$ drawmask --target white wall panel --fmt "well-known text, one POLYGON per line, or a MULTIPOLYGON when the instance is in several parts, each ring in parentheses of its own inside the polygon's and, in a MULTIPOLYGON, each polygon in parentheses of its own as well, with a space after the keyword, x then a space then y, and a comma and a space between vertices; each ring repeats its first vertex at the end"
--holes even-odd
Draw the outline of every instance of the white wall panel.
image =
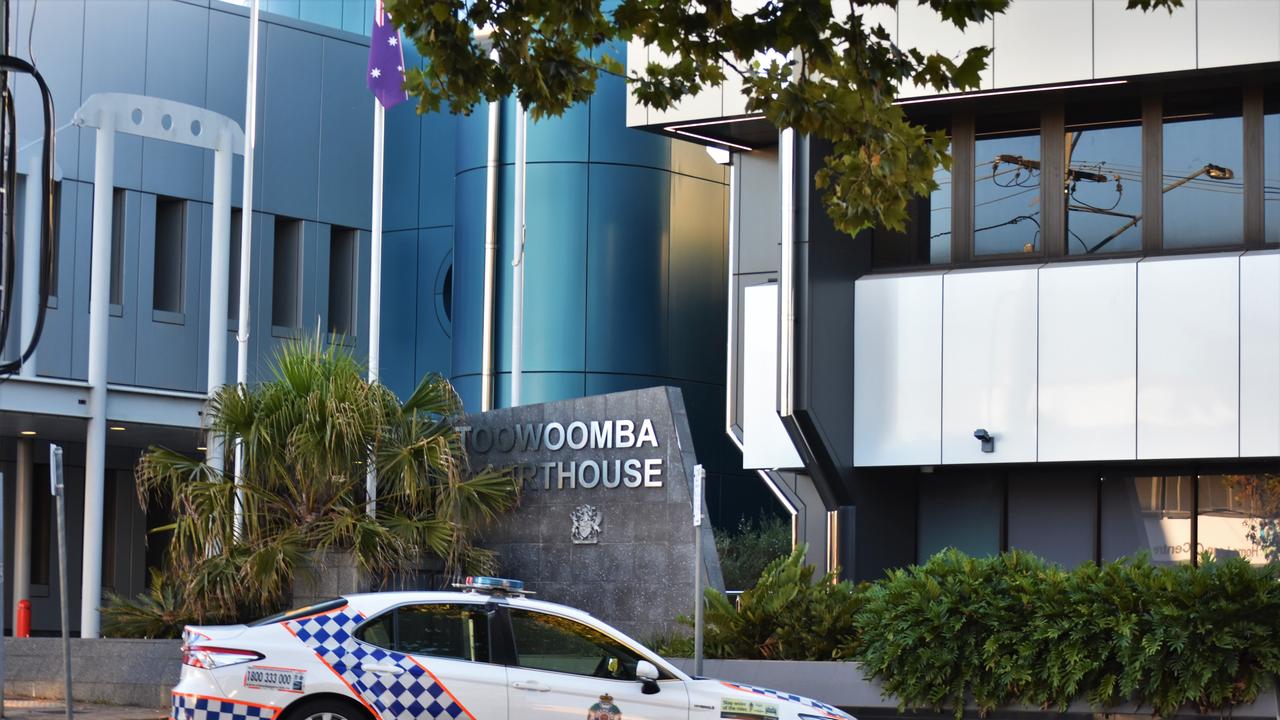
MULTIPOLYGON (((926 54, 939 53, 959 61, 971 47, 981 46, 994 47, 993 23, 969 24, 964 31, 958 29, 950 22, 942 20, 940 15, 927 5, 919 5, 914 2, 899 3, 898 14, 898 42, 902 47, 915 48, 926 54)), ((908 97, 938 94, 932 87, 918 87, 909 83, 904 85, 900 93, 900 97, 908 97)), ((992 67, 989 62, 982 74, 981 89, 991 89, 993 85, 992 67)))
POLYGON ((1092 43, 1084 41, 1092 36, 1092 0, 1055 0, 1051 2, 1023 0, 1011 3, 1005 12, 996 18, 994 32, 995 52, 991 61, 994 73, 994 85, 1000 88, 1085 80, 1091 79, 1093 70, 1092 43))
POLYGON ((1126 0, 1095 0, 1093 13, 1094 27, 1093 47, 1094 51, 1094 78, 1103 78, 1191 69, 1196 68, 1196 0, 1185 0, 1183 7, 1169 13, 1162 9, 1151 12, 1126 9, 1126 0))
POLYGON ((1280 456, 1280 251, 1244 254, 1240 260, 1241 337, 1240 456, 1280 456))
POLYGON ((1239 292, 1240 264, 1238 255, 1150 259, 1138 264, 1138 418, 1137 449, 1139 459, 1235 457, 1239 451, 1239 292))
MULTIPOLYGON (((628 127, 648 125, 648 108, 636 101, 628 86, 626 101, 626 123, 628 127)), ((648 48, 641 41, 633 40, 627 44, 627 57, 626 62, 628 71, 642 71, 648 60, 648 48)))
POLYGON ((1137 261, 1128 260, 1096 263, 1070 263, 1042 267, 1039 277, 1039 348, 1038 458, 1039 462, 1135 459, 1136 447, 1137 261))
POLYGON ((795 468, 803 465, 777 413, 778 301, 778 286, 772 283, 745 288, 743 308, 744 317, 743 368, 743 468, 751 469, 795 468))
POLYGON ((943 344, 943 392, 942 457, 944 463, 994 463, 1031 462, 1036 459, 1037 293, 1037 267, 949 272, 944 278, 943 344), (987 429, 995 438, 995 453, 982 453, 973 433, 977 428, 987 429))
POLYGON ((941 463, 942 351, 943 274, 871 277, 858 280, 855 287, 854 389, 854 463, 859 466, 910 465, 933 465, 941 463))
POLYGON ((1280 0, 1198 0, 1197 14, 1198 52, 1198 68, 1280 61, 1280 0))

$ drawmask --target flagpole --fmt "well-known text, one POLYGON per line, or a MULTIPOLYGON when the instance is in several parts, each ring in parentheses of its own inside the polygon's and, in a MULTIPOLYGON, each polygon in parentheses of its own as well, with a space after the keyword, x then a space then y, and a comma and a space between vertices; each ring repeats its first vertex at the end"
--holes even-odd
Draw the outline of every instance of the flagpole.
MULTIPOLYGON (((371 384, 377 382, 379 377, 380 347, 381 279, 383 212, 383 184, 385 109, 376 97, 374 101, 374 129, 370 275, 368 379, 371 384)), ((375 516, 376 506, 377 478, 376 464, 371 456, 367 465, 366 485, 367 501, 366 509, 370 517, 375 516)))
MULTIPOLYGON (((256 138, 256 105, 258 68, 259 0, 251 0, 245 115, 245 139, 243 173, 237 335, 237 385, 242 388, 247 386, 249 354, 253 202, 253 173, 256 138)), ((243 509, 244 501, 243 480, 244 458, 243 439, 238 436, 235 440, 234 479, 236 490, 233 523, 234 537, 241 537, 243 530, 243 509)))
POLYGON ((517 97, 516 102, 515 135, 514 220, 514 234, 512 300, 510 406, 515 407, 521 404, 523 341, 524 287, 524 269, 526 226, 526 161, 527 129, 526 110, 517 97))

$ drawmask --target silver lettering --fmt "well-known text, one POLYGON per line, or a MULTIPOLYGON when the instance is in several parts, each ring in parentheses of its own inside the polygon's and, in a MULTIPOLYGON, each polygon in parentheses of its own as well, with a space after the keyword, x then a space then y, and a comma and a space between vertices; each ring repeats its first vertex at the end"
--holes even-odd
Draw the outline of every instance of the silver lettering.
POLYGON ((633 488, 638 487, 642 484, 641 465, 641 460, 633 458, 625 460, 625 467, 626 477, 623 481, 626 487, 633 488))
POLYGON ((543 471, 543 490, 550 490, 550 477, 552 469, 558 464, 554 462, 544 462, 539 465, 543 471))
POLYGON ((588 428, 584 422, 576 421, 569 424, 566 433, 566 442, 571 449, 580 450, 586 447, 589 437, 588 428), (579 435, 575 441, 575 434, 579 435))
POLYGON ((607 420, 605 421, 593 421, 590 423, 591 435, 591 441, 590 443, 592 448, 611 448, 613 443, 613 420, 607 420))
POLYGON ((601 469, 599 463, 593 460, 586 460, 580 464, 578 474, 578 483, 580 487, 588 489, 593 488, 600 482, 601 476, 601 469), (590 479, 588 479, 588 467, 592 470, 590 479))
POLYGON ((635 445, 634 424, 631 420, 617 420, 615 427, 615 439, 617 448, 630 448, 635 445))
POLYGON ((484 454, 489 452, 493 447, 493 433, 487 428, 482 427, 476 429, 473 435, 474 450, 478 453, 484 454))
POLYGON ((566 479, 570 490, 575 487, 575 470, 576 462, 571 461, 567 463, 567 470, 565 463, 558 463, 557 474, 557 489, 564 489, 566 479))
POLYGON ((642 446, 647 442, 653 447, 658 447, 655 431, 651 420, 646 418, 642 422, 637 440, 635 444, 638 447, 642 446))
POLYGON ((514 432, 511 428, 504 427, 497 429, 496 436, 496 445, 499 452, 507 453, 513 451, 515 444, 515 436, 514 432), (504 441, 504 433, 506 437, 506 441, 504 441))
POLYGON ((660 458, 650 458, 644 460, 644 478, 643 485, 646 487, 662 487, 663 482, 661 477, 663 460, 660 458))
POLYGON ((607 460, 602 464, 602 484, 604 488, 617 488, 621 481, 621 460, 613 460, 613 473, 610 477, 609 470, 609 464, 607 460))
POLYGON ((559 450, 564 446, 565 440, 565 430, 563 425, 557 422, 547 423, 544 433, 543 443, 548 450, 559 450), (556 440, 552 441, 552 435, 553 431, 558 433, 556 440))
POLYGON ((516 443, 526 451, 536 451, 540 449, 543 431, 543 424, 537 424, 527 423, 522 425, 515 425, 516 443))

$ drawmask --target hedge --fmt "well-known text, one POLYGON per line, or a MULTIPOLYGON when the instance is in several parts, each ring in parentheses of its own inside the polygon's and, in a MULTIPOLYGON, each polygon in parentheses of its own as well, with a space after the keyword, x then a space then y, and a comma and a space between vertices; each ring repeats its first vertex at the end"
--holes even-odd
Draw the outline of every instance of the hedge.
MULTIPOLYGON (((1253 566, 1241 558, 1213 560, 1206 556, 1200 566, 1156 566, 1143 557, 1067 570, 1021 551, 977 559, 949 549, 921 565, 892 571, 883 580, 855 587, 830 575, 815 580, 800 550, 769 565, 755 588, 743 594, 737 609, 716 592, 709 592, 704 643, 709 657, 776 659, 853 659, 906 709, 952 710, 959 719, 969 699, 983 716, 999 706, 1018 704, 1063 710, 1079 696, 1098 707, 1135 702, 1165 716, 1186 705, 1205 713, 1225 711, 1235 704, 1251 702, 1280 672, 1280 576, 1276 566, 1253 566)), ((666 647, 672 653, 687 649, 683 639, 666 647)))

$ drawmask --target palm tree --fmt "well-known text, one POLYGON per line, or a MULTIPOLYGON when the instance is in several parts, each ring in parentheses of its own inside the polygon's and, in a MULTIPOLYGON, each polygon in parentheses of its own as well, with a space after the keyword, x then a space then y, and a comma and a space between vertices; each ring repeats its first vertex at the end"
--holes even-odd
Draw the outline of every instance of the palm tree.
POLYGON ((140 458, 136 472, 141 502, 167 501, 176 520, 163 530, 171 531, 166 579, 177 585, 193 619, 200 622, 240 620, 278 609, 289 600, 294 574, 320 553, 332 550, 350 552, 360 570, 375 578, 414 570, 426 555, 442 558, 447 572, 482 571, 493 566, 492 554, 472 543, 478 527, 515 504, 518 489, 509 471, 488 468, 472 473, 456 424, 463 408, 449 381, 438 375, 427 375, 403 403, 381 384, 365 382, 360 364, 348 353, 317 339, 287 344, 274 359, 273 378, 254 387, 226 386, 214 393, 205 416, 210 429, 227 450, 223 471, 170 449, 153 447, 140 458), (233 521, 237 496, 233 474, 235 437, 243 442, 242 527, 237 533, 233 521), (375 514, 366 513, 366 462, 375 462, 378 477, 375 514))

